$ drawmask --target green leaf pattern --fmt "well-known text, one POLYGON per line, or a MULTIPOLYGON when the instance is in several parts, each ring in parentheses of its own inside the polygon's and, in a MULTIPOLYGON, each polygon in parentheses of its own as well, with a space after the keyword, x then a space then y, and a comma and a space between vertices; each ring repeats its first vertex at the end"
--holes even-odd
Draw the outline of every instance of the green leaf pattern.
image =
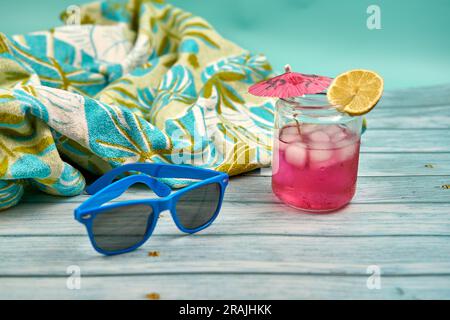
MULTIPOLYGON (((252 97, 247 92, 249 86, 270 76, 271 68, 264 56, 253 55, 220 36, 204 19, 160 1, 95 1, 82 7, 82 26, 62 26, 51 30, 9 37, 0 33, 0 211, 19 203, 27 185, 53 195, 72 196, 81 193, 85 186, 84 171, 99 175, 114 167, 133 162, 150 162, 181 163, 200 166, 237 174, 270 164, 273 115, 273 104, 271 100, 252 97)), ((180 183, 168 180, 169 184, 177 187, 180 183)))

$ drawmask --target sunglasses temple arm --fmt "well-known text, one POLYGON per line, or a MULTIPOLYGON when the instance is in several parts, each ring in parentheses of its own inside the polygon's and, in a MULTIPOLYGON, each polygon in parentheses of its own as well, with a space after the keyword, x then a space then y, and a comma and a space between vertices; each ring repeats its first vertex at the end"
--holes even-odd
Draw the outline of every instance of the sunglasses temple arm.
POLYGON ((93 197, 86 201, 82 206, 88 207, 95 206, 99 206, 104 204, 108 202, 121 196, 129 187, 137 182, 146 184, 149 188, 155 192, 159 197, 164 197, 170 195, 171 191, 170 187, 149 176, 137 175, 135 176, 131 176, 118 181, 106 187, 95 193, 93 197))
MULTIPOLYGON (((116 174, 111 174, 107 173, 92 184, 86 188, 86 192, 91 195, 95 195, 100 191, 109 186, 112 182, 117 176, 116 174)), ((149 176, 145 175, 145 182, 158 196, 163 197, 168 196, 171 192, 170 187, 154 178, 149 176)), ((119 184, 122 188, 121 192, 119 196, 127 189, 123 189, 124 183, 119 184)), ((133 177, 137 177, 137 175, 129 177, 129 178, 133 177)), ((130 182, 135 180, 131 179, 130 182)), ((121 181, 125 180, 118 180, 121 181)), ((114 199, 115 197, 111 198, 114 199)))
POLYGON ((147 170, 137 169, 137 164, 128 164, 113 169, 109 171, 99 178, 96 181, 86 188, 86 192, 91 195, 95 194, 109 185, 119 176, 130 171, 135 171, 137 170, 143 173, 150 174, 147 170))
POLYGON ((202 169, 193 167, 161 164, 141 163, 137 163, 133 164, 129 164, 118 167, 108 172, 97 180, 86 189, 87 193, 92 195, 96 193, 112 183, 119 175, 132 171, 137 171, 152 176, 164 178, 207 179, 216 176, 221 175, 222 173, 211 170, 202 169))

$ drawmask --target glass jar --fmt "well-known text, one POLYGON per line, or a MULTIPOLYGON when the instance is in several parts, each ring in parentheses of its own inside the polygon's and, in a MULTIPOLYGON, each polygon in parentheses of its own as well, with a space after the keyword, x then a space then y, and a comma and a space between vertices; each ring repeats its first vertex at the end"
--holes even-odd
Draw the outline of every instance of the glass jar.
POLYGON ((327 101, 326 95, 319 94, 294 98, 278 100, 274 139, 272 188, 275 195, 285 203, 291 206, 305 211, 316 212, 327 212, 334 211, 347 205, 355 195, 359 158, 362 117, 353 117, 341 112, 327 101))

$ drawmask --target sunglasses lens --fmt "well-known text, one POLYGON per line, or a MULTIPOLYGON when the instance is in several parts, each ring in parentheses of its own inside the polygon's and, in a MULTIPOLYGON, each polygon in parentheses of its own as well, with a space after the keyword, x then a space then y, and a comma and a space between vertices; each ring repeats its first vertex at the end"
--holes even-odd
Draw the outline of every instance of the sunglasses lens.
POLYGON ((138 204, 116 208, 99 213, 93 221, 92 228, 95 244, 101 249, 108 252, 113 252, 128 249, 143 241, 149 226, 153 220, 153 210, 151 206, 138 204))
POLYGON ((176 205, 176 213, 179 221, 184 228, 192 230, 203 226, 209 222, 212 219, 218 208, 220 199, 221 192, 220 185, 216 183, 202 186, 184 193, 179 199, 176 205))

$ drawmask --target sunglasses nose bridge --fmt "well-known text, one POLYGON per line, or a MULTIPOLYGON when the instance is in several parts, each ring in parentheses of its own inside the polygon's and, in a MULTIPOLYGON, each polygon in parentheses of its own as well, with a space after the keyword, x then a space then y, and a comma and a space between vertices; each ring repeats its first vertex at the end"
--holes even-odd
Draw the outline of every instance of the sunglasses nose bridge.
POLYGON ((162 212, 167 210, 171 211, 170 210, 172 206, 172 199, 165 199, 167 200, 163 200, 158 203, 158 208, 160 212, 162 212))

